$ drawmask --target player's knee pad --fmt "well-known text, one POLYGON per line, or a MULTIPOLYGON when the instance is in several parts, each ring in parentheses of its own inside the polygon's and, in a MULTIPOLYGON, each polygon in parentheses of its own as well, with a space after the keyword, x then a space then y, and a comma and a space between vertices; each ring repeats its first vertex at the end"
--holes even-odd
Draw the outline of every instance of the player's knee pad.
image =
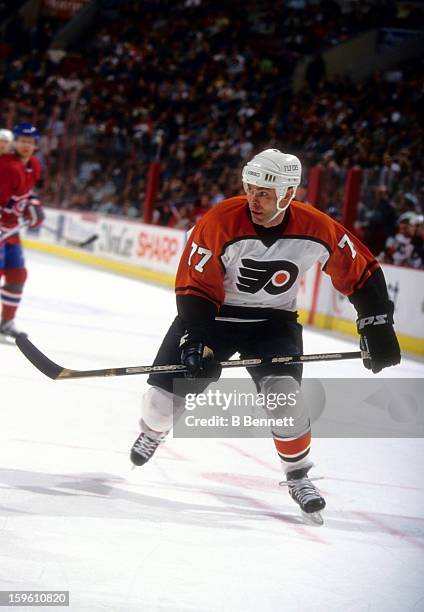
POLYGON ((265 397, 265 403, 268 417, 282 420, 282 425, 277 425, 272 427, 273 433, 279 436, 294 438, 302 435, 310 429, 310 424, 309 411, 299 384, 292 376, 269 376, 262 379, 260 385, 260 389, 265 397))
POLYGON ((21 291, 28 275, 27 270, 24 266, 23 268, 11 268, 4 271, 5 282, 10 288, 12 290, 21 291))
POLYGON ((172 393, 158 387, 152 385, 145 393, 142 398, 141 417, 150 429, 161 432, 168 431, 173 427, 173 420, 174 410, 180 410, 182 402, 179 398, 172 393))

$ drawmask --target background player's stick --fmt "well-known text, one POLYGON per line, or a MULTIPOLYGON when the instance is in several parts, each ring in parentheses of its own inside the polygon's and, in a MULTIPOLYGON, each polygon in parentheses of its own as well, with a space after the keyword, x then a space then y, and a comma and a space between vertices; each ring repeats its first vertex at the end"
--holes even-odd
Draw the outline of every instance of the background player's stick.
MULTIPOLYGON (((181 364, 170 365, 121 367, 92 370, 72 370, 61 366, 53 362, 32 343, 25 334, 20 334, 16 339, 16 345, 32 364, 45 375, 52 379, 71 379, 95 377, 125 376, 139 374, 158 373, 187 372, 186 368, 181 364)), ((299 364, 309 362, 341 360, 362 358, 362 352, 324 353, 305 355, 283 356, 271 358, 257 358, 223 361, 220 365, 224 368, 236 367, 257 366, 267 363, 299 364)))
POLYGON ((0 244, 9 238, 13 236, 18 233, 29 225, 29 222, 24 222, 11 229, 6 231, 0 229, 0 244))
MULTIPOLYGON (((72 240, 73 239, 64 238, 65 242, 70 246, 82 248, 86 247, 97 240, 99 236, 97 234, 93 234, 86 239, 82 241, 72 240)), ((25 222, 7 231, 0 230, 0 243, 4 242, 4 241, 18 233, 29 225, 29 222, 25 222)), ((43 224, 43 228, 52 233, 57 234, 57 230, 44 225, 43 224)))
MULTIPOLYGON (((58 236, 59 240, 61 237, 66 244, 67 245, 73 247, 83 248, 88 246, 94 242, 99 238, 98 234, 93 234, 84 240, 80 241, 65 237, 66 236, 60 237, 58 236)), ((52 234, 58 235, 58 230, 47 225, 43 224, 42 228, 48 232, 52 234)))

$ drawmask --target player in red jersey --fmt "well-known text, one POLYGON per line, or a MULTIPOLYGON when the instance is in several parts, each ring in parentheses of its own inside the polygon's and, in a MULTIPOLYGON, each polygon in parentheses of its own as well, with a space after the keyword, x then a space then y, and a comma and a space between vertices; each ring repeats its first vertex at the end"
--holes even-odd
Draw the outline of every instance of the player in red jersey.
POLYGON ((14 152, 0 156, 0 279, 2 283, 0 290, 2 309, 1 313, 0 334, 13 337, 19 333, 15 326, 14 320, 22 295, 23 289, 27 276, 22 247, 18 230, 11 238, 1 241, 1 234, 17 228, 24 220, 30 228, 37 228, 44 221, 44 215, 42 207, 38 198, 33 191, 40 177, 41 171, 41 165, 38 159, 34 155, 39 138, 39 132, 35 127, 29 124, 19 124, 13 129, 14 143, 14 152))
MULTIPOLYGON (((227 360, 238 351, 242 359, 256 356, 265 358, 283 354, 303 354, 302 328, 297 321, 296 298, 303 273, 318 262, 331 278, 334 286, 352 302, 358 313, 358 328, 365 367, 375 372, 400 362, 400 350, 393 326, 393 303, 389 300, 384 276, 378 263, 364 245, 341 225, 317 209, 293 199, 301 180, 301 163, 297 157, 270 148, 256 155, 244 168, 242 175, 245 194, 225 200, 209 211, 193 228, 181 258, 176 278, 177 316, 164 339, 154 363, 160 365, 182 362, 194 378, 219 378, 220 372, 218 361, 227 360)), ((298 401, 295 406, 280 413, 294 417, 295 427, 273 427, 272 432, 291 496, 306 514, 315 515, 325 506, 325 501, 307 475, 312 463, 310 457, 311 432, 309 416, 303 401, 298 401)), ((173 392, 173 380, 181 374, 171 375, 151 374, 148 381, 152 386, 143 397, 141 431, 131 450, 131 460, 136 466, 147 462, 173 425, 173 402, 179 403, 173 392)), ((301 380, 302 365, 271 364, 247 369, 258 389, 265 394, 292 391, 301 380)), ((205 388, 200 379, 199 392, 205 388)))

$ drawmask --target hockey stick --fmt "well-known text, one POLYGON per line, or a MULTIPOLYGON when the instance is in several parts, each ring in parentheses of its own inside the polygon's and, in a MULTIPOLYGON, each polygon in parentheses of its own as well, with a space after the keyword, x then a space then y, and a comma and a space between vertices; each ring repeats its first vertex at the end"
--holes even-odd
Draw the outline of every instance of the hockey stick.
MULTIPOLYGON (((66 238, 66 237, 63 238, 66 243, 70 246, 81 248, 87 247, 98 239, 99 237, 97 234, 93 234, 86 239, 82 241, 78 241, 66 238)), ((8 231, 4 231, 0 230, 0 244, 29 226, 29 222, 25 222, 8 231)), ((43 225, 43 229, 44 229, 51 233, 57 234, 57 231, 53 228, 43 225)))
MULTIPOLYGON (((71 379, 114 376, 123 376, 139 374, 157 373, 188 372, 183 364, 148 366, 121 367, 91 370, 72 370, 61 366, 53 362, 32 343, 25 334, 20 334, 16 339, 16 344, 20 350, 35 367, 51 379, 71 379)), ((219 362, 222 368, 256 366, 272 363, 295 364, 310 362, 331 361, 336 360, 357 359, 362 357, 362 352, 325 353, 304 355, 283 356, 265 359, 259 358, 232 360, 219 362)))
POLYGON ((18 233, 22 230, 29 226, 29 222, 25 222, 7 231, 1 230, 0 228, 0 244, 8 239, 18 233))
POLYGON ((65 243, 69 246, 74 247, 83 248, 88 246, 94 242, 99 238, 98 234, 94 234, 90 236, 86 239, 82 241, 75 240, 65 237, 66 236, 59 237, 57 229, 48 226, 43 224, 42 228, 47 231, 53 234, 57 235, 58 239, 63 239, 65 243))

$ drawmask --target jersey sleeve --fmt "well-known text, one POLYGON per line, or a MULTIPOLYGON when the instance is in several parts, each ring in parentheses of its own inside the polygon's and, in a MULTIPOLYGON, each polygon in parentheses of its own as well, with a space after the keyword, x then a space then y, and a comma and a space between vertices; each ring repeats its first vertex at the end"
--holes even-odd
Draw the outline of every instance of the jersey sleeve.
POLYGON ((224 268, 220 258, 222 241, 220 229, 215 219, 215 215, 206 214, 192 230, 180 260, 176 278, 175 292, 177 296, 190 295, 201 297, 210 301, 219 309, 224 301, 224 268))
POLYGON ((323 267, 323 271, 328 274, 331 278, 333 286, 340 292, 346 296, 350 296, 363 286, 379 266, 375 258, 365 245, 357 238, 340 224, 333 221, 330 227, 330 239, 331 253, 323 267))

